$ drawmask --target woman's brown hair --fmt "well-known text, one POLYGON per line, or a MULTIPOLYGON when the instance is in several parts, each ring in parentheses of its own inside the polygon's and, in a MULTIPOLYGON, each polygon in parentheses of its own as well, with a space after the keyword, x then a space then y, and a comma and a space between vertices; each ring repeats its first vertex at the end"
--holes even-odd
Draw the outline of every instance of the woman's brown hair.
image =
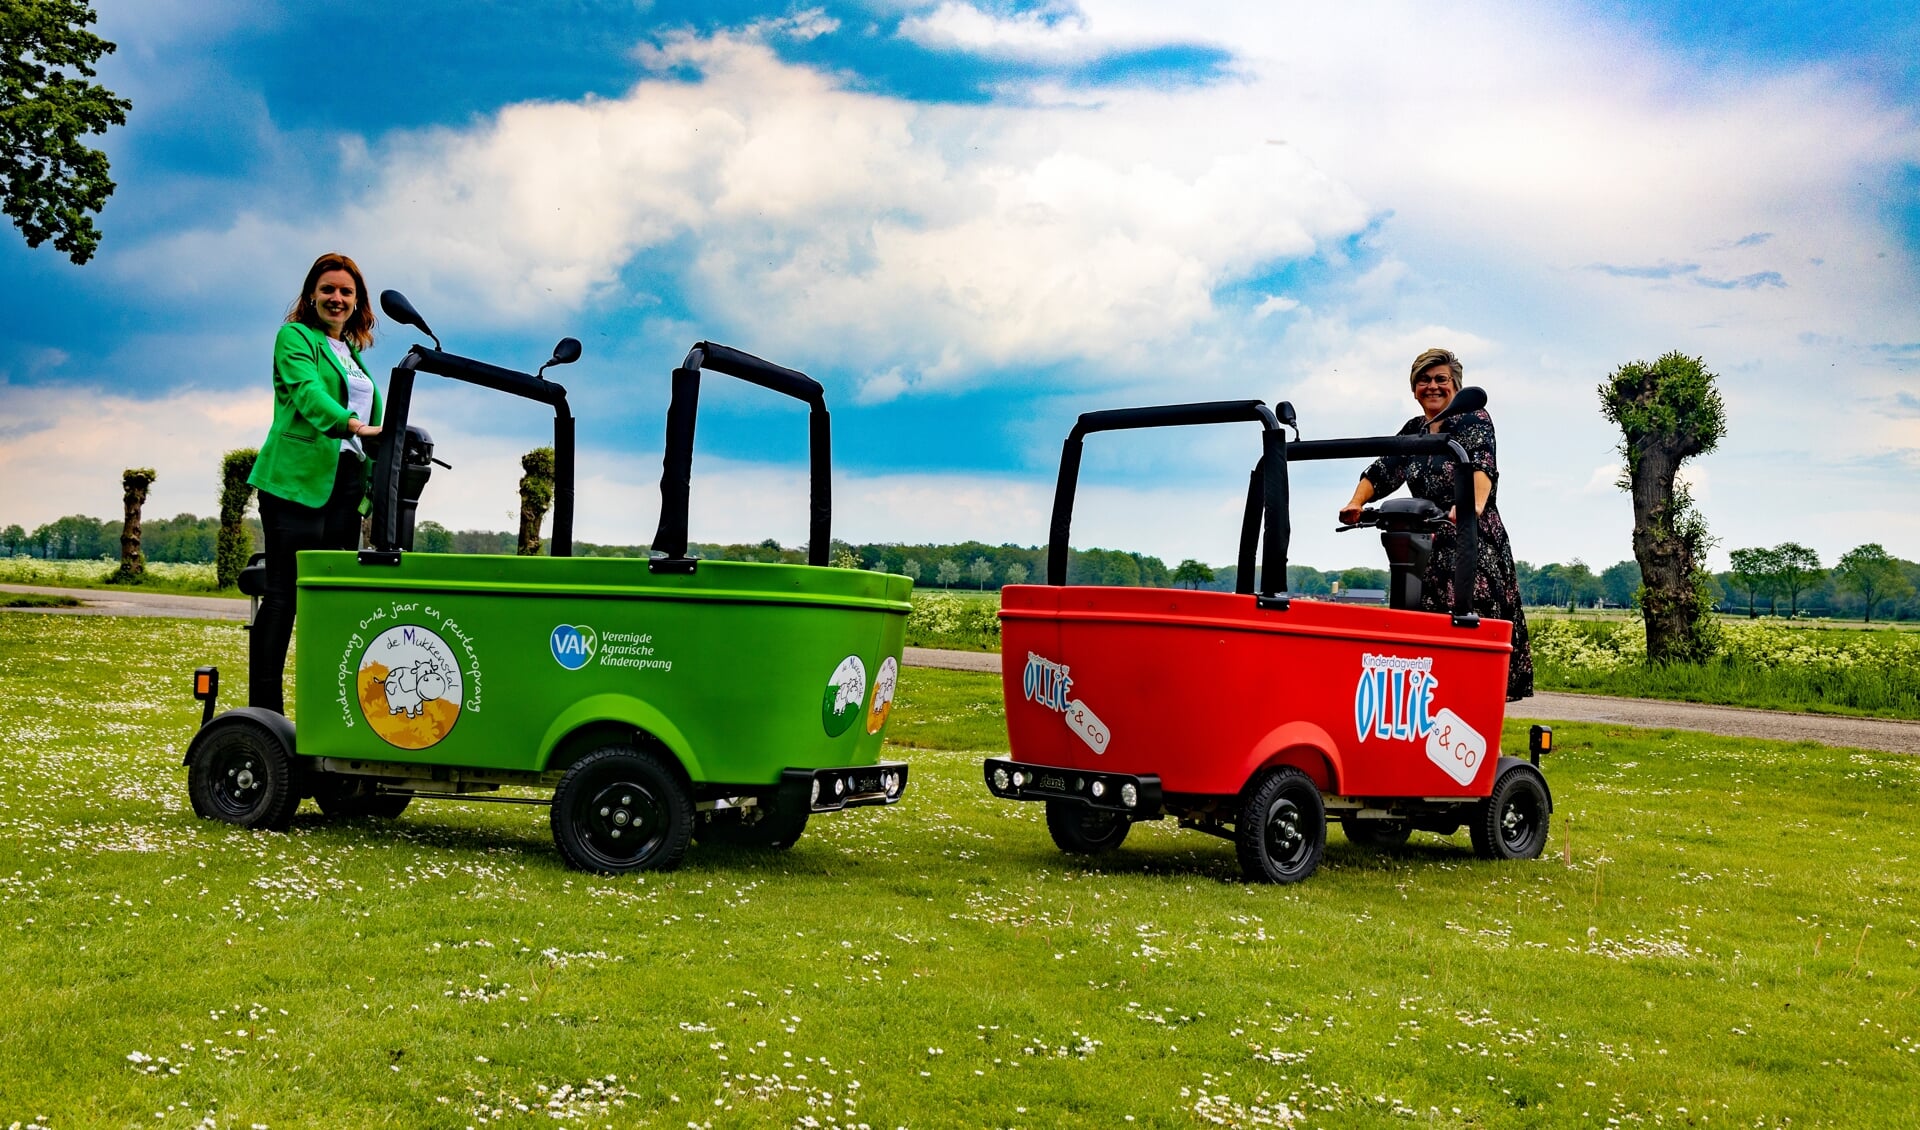
POLYGON ((1441 364, 1447 365, 1451 378, 1451 383, 1455 392, 1460 390, 1464 376, 1464 366, 1453 352, 1440 348, 1432 348, 1423 352, 1414 360, 1410 374, 1410 385, 1417 387, 1419 376, 1428 369, 1441 364))
POLYGON ((372 346, 375 320, 363 275, 357 265, 349 256, 336 252, 328 252, 316 259, 308 271, 299 296, 290 307, 285 322, 298 322, 323 333, 325 329, 312 299, 319 277, 327 272, 338 270, 347 272, 354 281, 356 292, 355 308, 342 330, 342 338, 357 349, 364 350, 372 346))

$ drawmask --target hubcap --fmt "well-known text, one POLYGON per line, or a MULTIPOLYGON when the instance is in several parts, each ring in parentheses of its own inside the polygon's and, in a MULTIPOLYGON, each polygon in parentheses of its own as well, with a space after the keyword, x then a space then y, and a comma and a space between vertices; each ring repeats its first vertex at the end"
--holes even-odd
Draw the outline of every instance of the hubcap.
POLYGON ((1534 822, 1531 804, 1524 800, 1511 800, 1503 808, 1501 819, 1501 829, 1504 842, 1511 849, 1523 848, 1533 836, 1534 822))
POLYGON ((617 865, 633 863, 653 851, 666 833, 665 811, 651 792, 637 783, 616 781, 598 791, 583 808, 580 823, 587 845, 607 863, 617 865))
POLYGON ((1298 805, 1290 799, 1284 797, 1276 800, 1269 810, 1265 831, 1268 854, 1276 864, 1285 869, 1299 863, 1306 853, 1308 841, 1302 826, 1303 815, 1298 805))
POLYGON ((238 821, 251 817, 265 796, 265 771, 258 754, 235 743, 208 752, 210 758, 211 798, 222 818, 238 821))

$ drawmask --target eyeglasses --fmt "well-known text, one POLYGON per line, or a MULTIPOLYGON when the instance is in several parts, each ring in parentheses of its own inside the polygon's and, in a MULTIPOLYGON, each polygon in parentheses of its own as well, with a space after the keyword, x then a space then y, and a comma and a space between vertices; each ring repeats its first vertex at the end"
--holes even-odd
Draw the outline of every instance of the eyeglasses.
POLYGON ((1451 386, 1453 382, 1451 375, 1442 375, 1436 376, 1424 374, 1414 379, 1414 386, 1419 387, 1425 385, 1451 386))

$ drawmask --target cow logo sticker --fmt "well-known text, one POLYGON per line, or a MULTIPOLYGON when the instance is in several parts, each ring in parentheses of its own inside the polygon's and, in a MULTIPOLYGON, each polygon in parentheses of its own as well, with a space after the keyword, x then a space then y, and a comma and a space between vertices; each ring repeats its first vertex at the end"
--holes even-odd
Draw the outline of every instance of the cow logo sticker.
POLYGON ((360 659, 356 683, 361 711, 371 729, 388 743, 401 749, 418 750, 437 745, 452 730, 462 711, 466 695, 466 681, 453 649, 435 631, 417 624, 399 624, 380 633, 368 644, 360 659))
POLYGON ((578 670, 591 662, 598 648, 598 637, 592 627, 562 624, 554 628, 550 637, 550 649, 556 661, 567 670, 578 670))
POLYGON ((1026 698, 1046 708, 1060 713, 1066 725, 1097 755, 1103 755, 1109 748, 1112 734, 1099 717, 1080 699, 1072 696, 1074 680, 1069 667, 1029 652, 1027 664, 1023 672, 1023 690, 1026 698))
POLYGON ((822 718, 825 731, 829 737, 837 737, 847 731, 866 703, 867 673, 863 662, 857 655, 847 655, 834 669, 824 692, 822 718))
POLYGON ((883 660, 875 676, 872 698, 867 714, 866 730, 870 734, 878 734, 884 726, 889 716, 898 678, 898 665, 894 657, 889 656, 883 660))

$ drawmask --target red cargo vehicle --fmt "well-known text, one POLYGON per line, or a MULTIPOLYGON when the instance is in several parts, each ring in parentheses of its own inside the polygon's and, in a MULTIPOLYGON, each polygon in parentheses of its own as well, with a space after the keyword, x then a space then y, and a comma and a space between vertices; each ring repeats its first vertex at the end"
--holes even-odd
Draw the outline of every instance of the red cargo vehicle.
MULTIPOLYGON (((1446 434, 1287 442, 1292 407, 1242 401, 1127 409, 1083 414, 1066 441, 1054 505, 1046 585, 1007 586, 1002 595, 1002 667, 1011 756, 985 762, 986 785, 998 797, 1045 802, 1049 831, 1062 851, 1092 854, 1118 847, 1133 822, 1166 818, 1232 840, 1249 881, 1296 882, 1313 874, 1323 854, 1328 813, 1337 813, 1350 840, 1371 847, 1395 847, 1415 829, 1449 835, 1466 823, 1479 856, 1497 859, 1535 858, 1545 845, 1552 799, 1537 762, 1552 741, 1549 729, 1535 727, 1530 760, 1499 755, 1512 624, 1478 617, 1471 608, 1474 524, 1462 526, 1456 592, 1464 597, 1450 615, 1417 611, 1421 573, 1445 516, 1425 500, 1395 499, 1364 512, 1359 525, 1379 528, 1391 562, 1392 608, 1290 598, 1284 589, 1289 531, 1287 473, 1289 462, 1397 454, 1441 457, 1464 469, 1467 454, 1446 434), (1096 431, 1258 421, 1264 452, 1250 479, 1234 593, 1066 585, 1068 538, 1083 437, 1096 431), (1265 532, 1258 594, 1253 561, 1263 519, 1265 532)), ((1471 474, 1457 473, 1457 513, 1471 513, 1471 474)), ((1454 413, 1486 403, 1476 388, 1457 396, 1454 413)))

